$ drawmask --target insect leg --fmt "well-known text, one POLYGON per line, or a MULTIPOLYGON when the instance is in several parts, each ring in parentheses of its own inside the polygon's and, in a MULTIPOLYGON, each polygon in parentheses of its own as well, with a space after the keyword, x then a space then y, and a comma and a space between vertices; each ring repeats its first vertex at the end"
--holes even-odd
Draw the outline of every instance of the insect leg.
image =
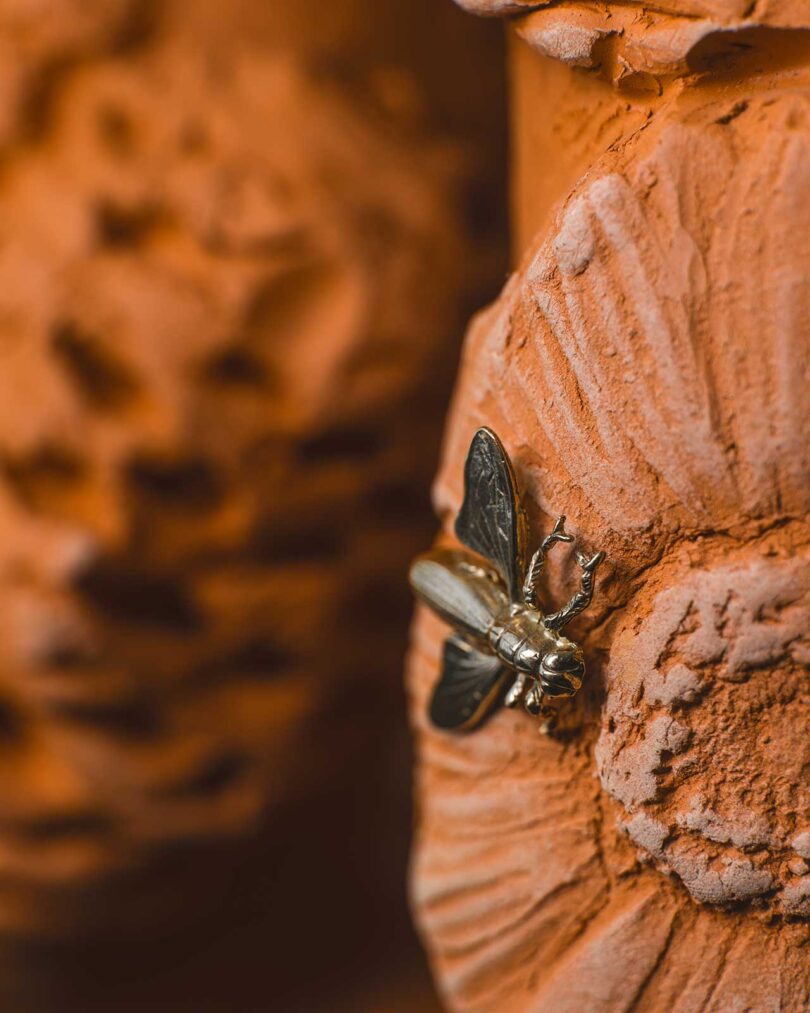
POLYGON ((527 677, 525 674, 518 674, 504 699, 505 706, 512 708, 516 707, 522 697, 526 687, 527 677))
POLYGON ((536 681, 527 694, 524 703, 526 710, 534 716, 542 716, 544 720, 541 725, 540 729, 543 734, 548 734, 554 730, 557 720, 557 715, 555 710, 544 703, 544 694, 539 684, 536 681))
POLYGON ((604 558, 604 552, 598 552, 590 559, 577 552, 577 560, 583 571, 579 589, 565 606, 557 612, 544 617, 545 626, 553 630, 562 629, 566 624, 588 607, 592 600, 596 570, 604 558))
POLYGON ((545 562, 545 556, 553 544, 557 542, 573 542, 573 537, 564 532, 565 516, 560 516, 556 522, 552 531, 543 541, 540 546, 533 555, 527 571, 523 586, 523 597, 526 604, 533 608, 538 608, 537 584, 545 562))
POLYGON ((526 695, 524 702, 525 709, 531 714, 536 716, 541 713, 543 706, 543 692, 538 682, 534 683, 526 695))

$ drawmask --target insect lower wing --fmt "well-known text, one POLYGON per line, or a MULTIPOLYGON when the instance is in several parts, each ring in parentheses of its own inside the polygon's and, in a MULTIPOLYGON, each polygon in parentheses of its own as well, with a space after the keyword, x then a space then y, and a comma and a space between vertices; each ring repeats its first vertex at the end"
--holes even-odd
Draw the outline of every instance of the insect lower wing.
POLYGON ((476 557, 464 550, 437 549, 416 558, 410 569, 409 578, 414 593, 446 622, 471 640, 486 642, 488 631, 497 615, 508 609, 509 601, 501 584, 493 574, 483 571, 476 557))
POLYGON ((465 463, 464 484, 464 500, 455 525, 456 534, 462 543, 488 560, 495 566, 503 580, 512 600, 519 600, 525 565, 525 518, 521 508, 517 484, 512 465, 498 437, 489 428, 480 428, 472 440, 465 463))
POLYGON ((436 727, 446 730, 462 730, 469 729, 479 724, 495 706, 502 691, 507 670, 497 658, 480 652, 458 636, 451 636, 445 641, 442 674, 431 699, 429 713, 431 721, 436 727))

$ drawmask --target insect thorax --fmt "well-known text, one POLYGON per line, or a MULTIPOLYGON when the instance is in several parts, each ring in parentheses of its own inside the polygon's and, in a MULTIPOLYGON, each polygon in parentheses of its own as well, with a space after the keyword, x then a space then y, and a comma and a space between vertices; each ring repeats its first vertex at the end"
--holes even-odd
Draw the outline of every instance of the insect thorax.
POLYGON ((542 613, 527 606, 512 607, 510 611, 499 616, 492 625, 489 632, 489 646, 507 664, 518 671, 530 674, 536 673, 541 658, 549 651, 560 646, 560 638, 544 625, 542 613))

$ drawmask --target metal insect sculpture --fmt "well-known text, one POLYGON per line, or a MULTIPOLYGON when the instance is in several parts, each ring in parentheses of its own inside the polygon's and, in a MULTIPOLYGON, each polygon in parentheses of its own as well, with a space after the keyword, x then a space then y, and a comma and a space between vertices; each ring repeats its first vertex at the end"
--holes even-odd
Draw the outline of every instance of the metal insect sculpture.
POLYGON ((580 589, 562 609, 549 615, 541 611, 536 588, 548 551, 554 543, 574 541, 564 530, 565 517, 560 517, 526 566, 526 522, 512 465, 497 435, 487 428, 478 429, 471 443, 465 465, 463 503, 455 524, 456 537, 471 551, 441 548, 418 557, 410 568, 410 581, 414 594, 457 631, 445 641, 442 674, 434 690, 430 706, 430 718, 438 728, 464 731, 478 725, 500 701, 509 675, 514 679, 502 702, 513 708, 522 700, 527 711, 553 720, 544 698, 571 697, 580 689, 585 669, 582 650, 561 634, 562 629, 591 603, 596 570, 605 555, 601 551, 589 559, 576 553, 583 572, 580 589))

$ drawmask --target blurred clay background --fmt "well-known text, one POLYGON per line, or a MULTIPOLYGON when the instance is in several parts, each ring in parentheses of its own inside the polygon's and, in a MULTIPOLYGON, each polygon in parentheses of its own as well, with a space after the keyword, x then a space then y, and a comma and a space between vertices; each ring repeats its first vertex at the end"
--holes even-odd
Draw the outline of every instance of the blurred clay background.
POLYGON ((497 292, 504 274, 502 28, 465 16, 447 0, 342 0, 323 5, 293 0, 0 0, 0 942, 0 997, 8 1010, 437 1010, 407 909, 405 883, 410 831, 410 760, 400 671, 411 607, 403 570, 434 531, 427 496, 464 320, 497 292))

